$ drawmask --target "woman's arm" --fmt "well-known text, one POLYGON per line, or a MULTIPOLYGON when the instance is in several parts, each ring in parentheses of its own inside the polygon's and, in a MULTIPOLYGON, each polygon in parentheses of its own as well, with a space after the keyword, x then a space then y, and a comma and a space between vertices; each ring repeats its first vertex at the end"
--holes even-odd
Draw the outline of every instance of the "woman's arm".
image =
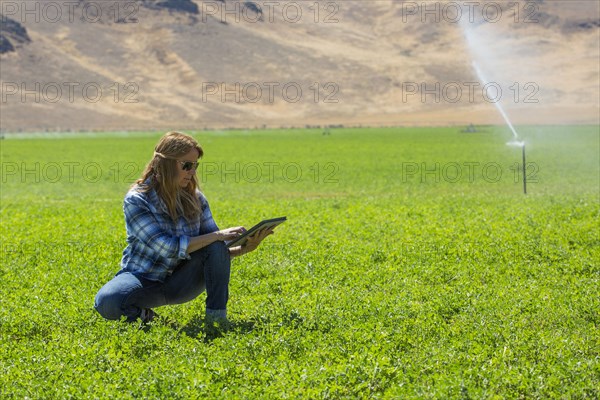
POLYGON ((209 245, 216 241, 221 241, 232 240, 236 238, 246 230, 242 227, 234 227, 209 233, 189 238, 189 242, 187 248, 187 254, 193 252, 209 245))

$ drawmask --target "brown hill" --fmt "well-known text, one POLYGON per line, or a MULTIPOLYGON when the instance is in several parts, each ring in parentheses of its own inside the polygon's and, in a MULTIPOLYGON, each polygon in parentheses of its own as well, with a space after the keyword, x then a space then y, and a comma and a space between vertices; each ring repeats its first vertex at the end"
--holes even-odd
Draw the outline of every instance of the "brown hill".
POLYGON ((294 1, 172 0, 98 1, 80 0, 76 7, 68 2, 2 2, 2 43, 8 50, 0 55, 0 80, 2 85, 1 124, 2 131, 35 130, 193 129, 225 127, 295 126, 337 124, 356 125, 429 125, 503 122, 492 103, 499 100, 517 124, 599 123, 599 35, 600 29, 599 2, 589 1, 482 2, 478 7, 457 9, 458 2, 409 2, 389 0, 361 1, 294 1), (483 91, 470 61, 479 58, 494 89, 500 88, 501 94, 483 91), (462 26, 484 45, 477 54, 469 50, 462 26))

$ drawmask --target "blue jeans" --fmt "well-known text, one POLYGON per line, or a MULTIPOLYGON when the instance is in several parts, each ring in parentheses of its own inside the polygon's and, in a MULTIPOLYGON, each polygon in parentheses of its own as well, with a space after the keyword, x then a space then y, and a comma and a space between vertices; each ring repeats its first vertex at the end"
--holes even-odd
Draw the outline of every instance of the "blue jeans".
POLYGON ((136 320, 140 315, 142 309, 174 304, 180 304, 193 300, 205 290, 207 294, 206 303, 207 314, 211 313, 225 317, 228 298, 228 289, 230 274, 230 257, 228 249, 224 242, 218 241, 190 254, 191 259, 184 261, 176 267, 172 274, 166 278, 164 282, 148 280, 122 270, 117 273, 114 278, 103 286, 96 295, 94 308, 105 318, 111 320, 116 320, 124 316, 129 320, 136 320))

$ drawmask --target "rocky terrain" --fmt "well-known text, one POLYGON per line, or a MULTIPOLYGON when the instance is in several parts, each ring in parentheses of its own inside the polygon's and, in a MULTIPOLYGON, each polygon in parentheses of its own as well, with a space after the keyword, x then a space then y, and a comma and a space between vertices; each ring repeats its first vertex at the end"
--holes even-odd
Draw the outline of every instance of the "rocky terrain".
POLYGON ((0 54, 13 52, 23 44, 31 42, 26 30, 21 24, 9 18, 2 18, 2 23, 0 26, 0 54))

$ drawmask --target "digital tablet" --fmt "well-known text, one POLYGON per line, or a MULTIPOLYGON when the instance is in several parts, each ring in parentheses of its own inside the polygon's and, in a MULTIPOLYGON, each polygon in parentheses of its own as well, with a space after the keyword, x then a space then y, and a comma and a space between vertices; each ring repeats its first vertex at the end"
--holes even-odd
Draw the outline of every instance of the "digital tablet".
POLYGON ((248 230, 239 237, 227 243, 228 247, 240 246, 246 243, 249 236, 251 236, 258 231, 262 230, 264 228, 271 228, 276 226, 286 221, 288 219, 285 217, 276 218, 264 220, 254 226, 248 230))

